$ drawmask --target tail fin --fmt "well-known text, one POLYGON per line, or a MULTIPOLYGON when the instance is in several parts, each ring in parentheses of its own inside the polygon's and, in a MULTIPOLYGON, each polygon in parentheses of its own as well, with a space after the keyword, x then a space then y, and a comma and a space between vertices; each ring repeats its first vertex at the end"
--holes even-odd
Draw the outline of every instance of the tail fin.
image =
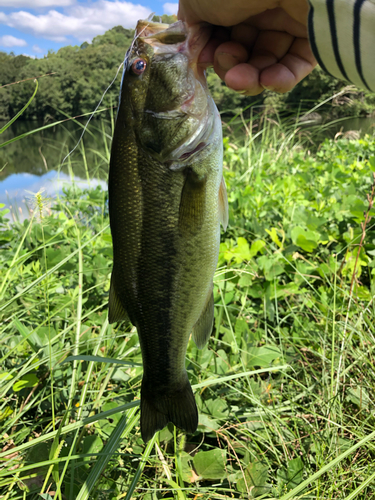
POLYGON ((149 441, 157 431, 161 430, 170 422, 180 429, 188 433, 195 433, 198 423, 198 413, 195 400, 190 383, 186 376, 186 382, 179 390, 167 391, 161 394, 143 379, 141 393, 141 416, 140 418, 142 438, 145 443, 149 441))

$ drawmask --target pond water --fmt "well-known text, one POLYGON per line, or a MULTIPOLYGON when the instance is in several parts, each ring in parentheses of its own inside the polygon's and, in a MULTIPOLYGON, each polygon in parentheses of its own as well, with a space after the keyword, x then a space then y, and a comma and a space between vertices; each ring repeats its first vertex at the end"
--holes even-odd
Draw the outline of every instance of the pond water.
MULTIPOLYGON (((22 220, 29 215, 29 209, 32 205, 33 194, 42 189, 44 196, 51 198, 62 192, 64 185, 75 183, 81 188, 89 187, 95 187, 100 184, 105 188, 107 184, 109 154, 112 134, 109 121, 97 120, 90 122, 82 138, 84 124, 76 121, 67 121, 34 133, 29 133, 43 126, 37 122, 17 121, 2 134, 0 144, 18 137, 24 134, 30 134, 0 148, 0 203, 11 209, 9 217, 22 220)), ((5 124, 0 123, 0 128, 5 124)))
MULTIPOLYGON (((107 120, 96 119, 91 121, 81 141, 80 140, 85 122, 67 121, 34 133, 29 133, 43 126, 37 122, 17 121, 0 136, 0 145, 23 134, 30 134, 5 146, 0 149, 0 202, 11 208, 9 218, 21 220, 28 217, 32 194, 44 188, 44 196, 52 197, 61 192, 64 186, 73 182, 82 188, 102 185, 105 189, 108 175, 108 165, 112 133, 111 122, 107 120)), ((344 133, 351 130, 358 131, 362 134, 374 132, 375 118, 351 118, 334 124, 322 134, 322 140, 328 136, 332 137, 339 132, 344 133)), ((0 123, 0 129, 5 123, 0 123)))

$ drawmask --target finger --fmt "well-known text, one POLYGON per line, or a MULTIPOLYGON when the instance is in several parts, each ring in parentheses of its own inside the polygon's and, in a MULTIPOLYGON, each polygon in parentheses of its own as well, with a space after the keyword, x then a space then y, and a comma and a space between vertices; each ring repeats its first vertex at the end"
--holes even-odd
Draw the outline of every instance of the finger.
POLYGON ((310 8, 308 0, 280 0, 280 7, 288 13, 292 18, 296 20, 300 23, 305 26, 307 25, 308 13, 310 8))
POLYGON ((233 27, 231 31, 231 40, 239 43, 246 47, 251 52, 257 38, 259 31, 256 27, 251 26, 248 24, 242 23, 233 27))
POLYGON ((247 51, 244 46, 236 42, 229 41, 222 44, 216 49, 214 56, 214 69, 218 76, 224 80, 226 72, 235 66, 239 64, 243 63, 248 60, 249 55, 247 51))
POLYGON ((277 63, 264 69, 260 74, 259 83, 265 88, 273 90, 280 93, 284 93, 290 90, 300 81, 310 73, 317 63, 312 53, 307 40, 303 39, 296 39, 290 48, 289 52, 277 63))
POLYGON ((214 56, 215 52, 217 48, 221 43, 221 41, 216 39, 211 39, 202 50, 199 56, 198 60, 198 64, 203 67, 207 68, 213 66, 214 56))
POLYGON ((251 57, 246 65, 242 64, 234 67, 225 74, 225 81, 228 86, 234 90, 239 91, 247 95, 259 95, 264 89, 259 79, 261 71, 268 67, 276 64, 288 52, 293 42, 294 38, 291 34, 275 31, 266 31, 259 33, 254 45, 251 57))
POLYGON ((214 54, 218 46, 227 41, 230 40, 230 30, 226 29, 222 27, 216 27, 213 32, 210 39, 206 45, 202 50, 199 56, 198 60, 198 64, 203 67, 208 67, 213 66, 214 58, 214 54))
POLYGON ((289 50, 294 41, 294 37, 288 33, 277 31, 261 31, 258 36, 255 43, 248 63, 260 70, 262 70, 278 62, 289 50))
POLYGON ((308 34, 306 25, 301 23, 294 19, 284 10, 280 8, 276 8, 271 10, 268 10, 250 18, 245 23, 256 28, 262 31, 267 31, 271 30, 280 31, 284 31, 296 37, 303 38, 307 38, 308 34))
POLYGON ((246 95, 256 95, 261 93, 264 89, 260 84, 259 79, 260 73, 258 69, 252 66, 247 63, 239 64, 234 67, 228 71, 225 75, 225 82, 228 87, 238 92, 242 93, 246 95))

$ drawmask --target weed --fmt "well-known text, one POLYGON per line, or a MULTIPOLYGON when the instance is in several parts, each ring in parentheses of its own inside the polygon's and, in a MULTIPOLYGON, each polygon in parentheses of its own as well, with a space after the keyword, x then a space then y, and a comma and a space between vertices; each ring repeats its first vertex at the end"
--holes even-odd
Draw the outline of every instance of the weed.
MULTIPOLYGON (((172 499, 273 498, 283 499, 370 498, 374 493, 374 399, 375 237, 373 197, 375 138, 325 140, 319 147, 309 149, 310 138, 295 126, 271 123, 265 116, 263 122, 238 120, 229 124, 233 132, 224 138, 225 176, 228 188, 230 215, 228 230, 222 236, 219 263, 215 279, 215 328, 206 348, 198 350, 192 341, 188 347, 186 365, 200 411, 198 432, 186 437, 169 425, 145 446, 140 437, 138 410, 142 372, 140 348, 136 330, 129 323, 114 327, 107 323, 107 306, 112 254, 106 192, 99 187, 82 190, 72 184, 42 217, 9 223, 4 210, 0 213, 0 351, 2 371, 0 375, 1 413, 0 492, 7 499, 172 499), (240 135, 236 127, 248 130, 240 135)), ((108 164, 108 143, 97 155, 108 164)), ((82 146, 82 168, 87 173, 86 148, 82 146)))

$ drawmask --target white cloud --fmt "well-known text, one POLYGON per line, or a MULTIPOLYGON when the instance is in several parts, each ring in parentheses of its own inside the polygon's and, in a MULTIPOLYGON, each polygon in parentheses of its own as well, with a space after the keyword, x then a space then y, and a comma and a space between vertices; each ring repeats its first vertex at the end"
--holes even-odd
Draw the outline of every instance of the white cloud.
POLYGON ((65 7, 73 4, 76 0, 0 0, 0 7, 24 8, 28 8, 33 9, 43 7, 53 7, 51 6, 60 7, 65 7))
POLYGON ((178 9, 178 3, 164 3, 163 6, 164 13, 170 15, 177 15, 178 9))
POLYGON ((27 46, 27 42, 25 40, 17 38, 11 35, 5 35, 1 37, 0 38, 0 46, 5 47, 16 47, 27 46))
POLYGON ((66 10, 66 15, 52 9, 47 14, 35 15, 25 11, 12 12, 11 14, 0 13, 0 23, 27 33, 59 42, 65 42, 69 35, 81 41, 89 41, 95 36, 103 33, 107 30, 117 25, 121 25, 127 28, 134 28, 138 20, 147 18, 152 11, 148 8, 143 6, 117 0, 113 1, 103 0, 99 0, 88 5, 76 4, 66 10))
POLYGON ((35 55, 31 55, 26 53, 24 53, 21 55, 34 59, 36 59, 36 56, 35 55))
POLYGON ((33 52, 38 53, 42 53, 45 51, 37 45, 33 45, 32 50, 33 52))

